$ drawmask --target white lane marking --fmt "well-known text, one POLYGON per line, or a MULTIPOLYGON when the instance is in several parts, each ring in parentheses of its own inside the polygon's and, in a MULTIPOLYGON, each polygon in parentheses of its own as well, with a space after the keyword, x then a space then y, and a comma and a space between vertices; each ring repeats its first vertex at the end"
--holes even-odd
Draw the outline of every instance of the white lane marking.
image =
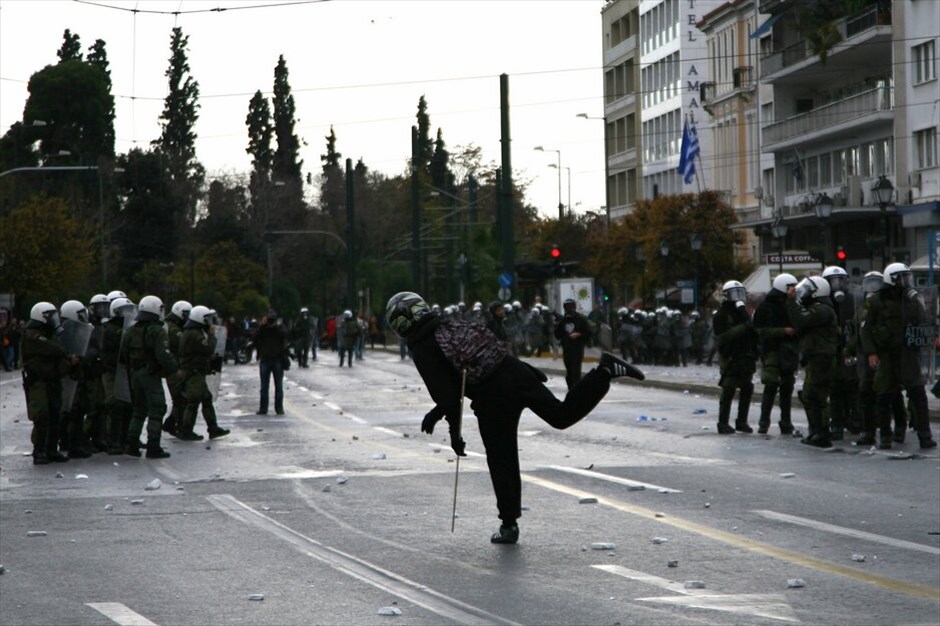
POLYGON ((310 390, 306 387, 301 385, 298 385, 298 388, 300 391, 307 392, 310 390))
POLYGON ((315 392, 309 392, 309 394, 313 399, 320 400, 321 400, 325 397, 315 392))
POLYGON ((896 547, 923 552, 934 555, 940 555, 940 548, 916 543, 890 537, 834 525, 814 520, 768 510, 754 510, 753 512, 768 519, 789 523, 814 529, 896 547))
POLYGON ((403 433, 398 432, 391 429, 379 426, 374 426, 373 429, 382 432, 398 437, 404 437, 403 433))
POLYGON ((219 510, 237 520, 265 531, 289 544, 301 553, 324 563, 334 569, 351 577, 424 608, 446 619, 462 624, 511 624, 515 623, 449 596, 364 560, 324 544, 300 533, 270 517, 255 510, 228 494, 215 494, 206 497, 208 501, 219 510))
POLYGON ((592 567, 610 573, 680 594, 675 596, 635 598, 640 601, 662 603, 701 609, 713 610, 751 616, 756 616, 788 622, 799 622, 793 609, 782 594, 720 594, 700 589, 685 589, 682 584, 639 571, 616 565, 592 565, 592 567))
POLYGON ((157 626, 156 623, 135 612, 123 604, 114 602, 107 602, 105 603, 86 603, 85 605, 99 612, 116 623, 125 626, 157 626))
MULTIPOLYGON (((468 450, 465 450, 466 455, 469 457, 482 458, 486 458, 486 454, 468 450)), ((436 443, 428 443, 427 445, 437 450, 442 450, 449 449, 449 447, 442 444, 436 443)))
POLYGON ((284 479, 300 479, 323 478, 337 477, 343 474, 343 470, 329 470, 323 471, 303 469, 299 469, 299 470, 287 473, 279 473, 274 475, 275 478, 284 479))
POLYGON ((17 382, 22 383, 22 379, 18 377, 17 378, 13 378, 0 382, 0 386, 15 383, 17 382))
POLYGON ((338 411, 342 411, 341 407, 334 403, 329 401, 325 402, 324 401, 324 406, 333 410, 338 411))
POLYGON ((564 466, 553 465, 549 465, 548 468, 558 471, 575 474, 628 486, 629 487, 643 487, 644 489, 667 493, 682 493, 682 491, 653 484, 621 478, 619 477, 583 469, 564 466))
POLYGON ((541 431, 537 430, 525 430, 523 431, 518 431, 518 436, 523 437, 530 437, 535 436, 541 433, 541 431))
POLYGON ((367 420, 352 414, 344 413, 343 416, 352 421, 359 424, 368 424, 367 420))

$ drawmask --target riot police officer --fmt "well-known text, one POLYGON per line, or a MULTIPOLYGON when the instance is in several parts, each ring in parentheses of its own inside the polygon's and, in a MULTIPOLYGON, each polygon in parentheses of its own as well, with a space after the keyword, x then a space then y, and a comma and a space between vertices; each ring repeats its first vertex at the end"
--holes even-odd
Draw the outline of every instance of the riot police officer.
POLYGON ((213 403, 213 398, 206 381, 206 375, 221 368, 221 357, 216 354, 217 339, 214 332, 214 326, 216 322, 216 311, 201 305, 192 308, 180 337, 179 350, 179 366, 184 379, 179 386, 179 392, 186 404, 179 427, 179 438, 186 441, 194 441, 203 440, 202 436, 193 432, 198 412, 201 406, 203 416, 207 426, 209 439, 214 439, 228 435, 230 430, 219 427, 213 403))
POLYGON ((874 369, 874 389, 877 396, 876 404, 880 429, 880 449, 891 449, 892 437, 890 420, 892 396, 902 386, 906 392, 912 408, 911 420, 920 440, 920 447, 926 449, 936 447, 930 428, 924 377, 920 367, 920 347, 911 338, 917 338, 910 331, 928 324, 924 302, 914 288, 911 270, 904 263, 892 263, 884 269, 884 286, 868 300, 867 316, 861 331, 863 345, 869 365, 874 369))
MULTIPOLYGON (((170 353, 175 359, 179 360, 179 350, 180 338, 184 327, 189 317, 192 306, 188 301, 180 300, 173 304, 170 314, 166 317, 167 343, 170 353)), ((170 385, 169 389, 172 403, 170 411, 162 426, 164 432, 174 436, 181 432, 179 428, 186 405, 186 401, 181 394, 181 387, 177 385, 170 385)))
POLYGON ((730 280, 723 285, 723 300, 719 309, 713 317, 713 330, 719 356, 720 376, 719 385, 722 389, 719 405, 719 417, 717 427, 719 434, 731 434, 737 431, 747 433, 754 432, 748 424, 748 411, 754 388, 752 378, 756 370, 757 348, 757 336, 746 308, 746 289, 740 281, 730 280), (733 429, 729 423, 732 402, 737 389, 740 390, 737 418, 733 429))
POLYGON ((778 424, 782 435, 792 434, 791 405, 796 371, 799 365, 798 337, 787 312, 786 303, 789 289, 796 286, 798 282, 794 276, 788 273, 783 273, 774 278, 771 290, 757 307, 754 317, 754 327, 759 337, 762 367, 761 376, 763 391, 758 429, 758 433, 765 434, 769 431, 771 413, 777 393, 779 392, 780 420, 778 424))
POLYGON ((838 266, 831 266, 824 269, 822 276, 826 279, 830 286, 832 304, 837 315, 837 352, 833 368, 832 383, 830 393, 830 430, 832 441, 842 440, 846 429, 853 433, 859 433, 857 412, 858 378, 854 362, 846 363, 844 356, 847 335, 850 331, 850 326, 854 316, 854 301, 848 294, 848 275, 844 269, 838 266))
POLYGON ((48 302, 40 302, 32 307, 21 345, 21 351, 24 367, 23 373, 28 416, 32 424, 33 463, 38 465, 47 464, 51 461, 63 462, 69 459, 58 450, 62 389, 61 380, 63 376, 69 375, 79 363, 78 357, 68 354, 57 336, 61 328, 58 308, 48 302))
POLYGON ((805 366, 804 384, 801 396, 810 430, 800 443, 823 448, 832 447, 827 408, 833 366, 837 351, 837 327, 836 314, 829 301, 831 290, 828 282, 820 276, 804 278, 795 288, 791 287, 788 292, 787 310, 791 323, 800 335, 800 349, 805 366))
POLYGON ((130 367, 133 411, 124 452, 130 456, 141 457, 139 438, 146 420, 147 427, 146 457, 150 459, 166 458, 171 455, 160 446, 163 419, 167 410, 161 378, 165 376, 173 377, 171 384, 179 381, 179 366, 168 349, 166 332, 163 327, 164 307, 162 300, 156 296, 148 295, 141 299, 136 318, 136 324, 129 329, 127 339, 122 344, 122 355, 130 367))

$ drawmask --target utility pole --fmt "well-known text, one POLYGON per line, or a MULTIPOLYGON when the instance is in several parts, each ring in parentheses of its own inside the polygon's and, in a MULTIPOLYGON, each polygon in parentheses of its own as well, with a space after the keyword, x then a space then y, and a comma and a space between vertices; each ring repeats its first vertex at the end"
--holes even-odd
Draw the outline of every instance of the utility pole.
MULTIPOLYGON (((418 128, 412 125, 411 132, 412 155, 411 162, 411 192, 412 214, 412 283, 414 289, 420 289, 421 267, 421 249, 420 228, 421 224, 420 205, 419 173, 418 154, 418 128)), ((428 298, 428 293, 423 295, 428 298)))
POLYGON ((499 193, 502 199, 502 213, 504 220, 501 232, 501 240, 503 272, 511 276, 512 280, 510 289, 515 290, 516 284, 514 268, 514 254, 513 203, 509 106, 509 78, 507 74, 500 74, 501 154, 501 176, 499 193))

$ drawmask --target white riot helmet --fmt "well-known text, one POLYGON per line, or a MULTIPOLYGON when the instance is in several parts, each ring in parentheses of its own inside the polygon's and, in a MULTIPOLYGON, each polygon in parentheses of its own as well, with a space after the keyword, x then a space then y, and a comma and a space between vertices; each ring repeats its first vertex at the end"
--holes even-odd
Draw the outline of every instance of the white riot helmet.
POLYGON ((353 314, 351 310, 345 310, 343 313, 343 318, 347 320, 349 320, 353 318, 353 314))
POLYGON ((126 294, 122 291, 118 290, 113 290, 107 294, 107 298, 112 302, 118 298, 127 298, 126 294))
POLYGON ((31 308, 30 317, 31 320, 42 324, 46 324, 53 328, 58 328, 60 325, 59 313, 57 308, 51 303, 43 301, 36 304, 31 308))
POLYGON ((792 274, 786 273, 782 273, 773 279, 772 288, 783 293, 787 293, 790 287, 795 287, 799 281, 792 274))
POLYGON ((541 311, 538 306, 533 306, 530 311, 532 316, 532 317, 536 317, 540 316, 541 312, 541 311))
POLYGON ((629 313, 629 311, 627 307, 620 307, 617 312, 618 316, 622 316, 630 314, 629 313))
POLYGON ((730 302, 737 302, 744 303, 747 295, 746 289, 742 283, 736 280, 731 280, 724 283, 722 289, 724 296, 724 300, 730 302))
POLYGON ((848 286, 849 277, 846 271, 841 266, 829 266, 823 270, 822 276, 830 284, 832 296, 838 303, 844 300, 848 286))
POLYGON ((171 314, 175 316, 179 319, 185 322, 191 314, 193 307, 190 303, 184 300, 181 300, 174 303, 171 308, 171 314))
POLYGON ((483 308, 482 302, 478 301, 474 303, 472 310, 475 312, 480 312, 484 309, 483 308))
POLYGON ((69 300, 62 304, 60 309, 61 317, 64 319, 70 319, 79 322, 88 323, 88 310, 80 301, 74 300, 69 300))
POLYGON ((884 285, 884 278, 882 273, 877 271, 871 271, 866 273, 862 280, 863 291, 867 294, 873 293, 879 291, 884 285))
POLYGON ((209 327, 216 323, 216 311, 200 304, 191 309, 188 315, 188 324, 198 324, 208 328, 209 327))
POLYGON ((94 294, 90 300, 90 307, 92 315, 98 319, 103 320, 109 317, 110 309, 110 299, 104 294, 94 294))
POLYGON ((110 304, 109 314, 110 318, 116 318, 123 317, 134 311, 134 305, 132 301, 125 297, 119 297, 112 301, 110 304))
POLYGON ((513 309, 511 304, 507 302, 503 304, 503 308, 507 315, 512 312, 513 309))
POLYGON ((516 300, 512 302, 512 305, 513 309, 517 310, 521 310, 522 309, 522 305, 520 301, 516 300))
POLYGON ((797 286, 797 290, 796 294, 798 299, 802 300, 809 297, 817 300, 823 298, 830 296, 831 290, 828 281, 818 276, 804 278, 797 286))
POLYGON ((905 288, 913 288, 913 277, 910 268, 906 265, 902 263, 891 263, 884 269, 883 276, 885 284, 905 288))
POLYGON ((138 310, 137 317, 138 321, 162 321, 164 317, 164 305, 160 297, 149 295, 142 298, 138 306, 138 310))

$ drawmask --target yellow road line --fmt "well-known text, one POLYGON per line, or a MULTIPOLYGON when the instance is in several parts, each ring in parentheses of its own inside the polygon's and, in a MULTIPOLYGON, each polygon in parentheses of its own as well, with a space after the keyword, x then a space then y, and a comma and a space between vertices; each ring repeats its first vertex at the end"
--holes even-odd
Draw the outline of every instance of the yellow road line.
POLYGON ((880 587, 887 590, 940 603, 940 589, 933 587, 900 581, 849 567, 829 562, 742 536, 720 530, 688 520, 670 516, 658 517, 652 509, 598 496, 592 493, 534 476, 523 474, 522 479, 527 482, 547 489, 577 497, 597 497, 598 503, 629 514, 691 532, 752 552, 793 563, 810 569, 839 575, 880 587))

